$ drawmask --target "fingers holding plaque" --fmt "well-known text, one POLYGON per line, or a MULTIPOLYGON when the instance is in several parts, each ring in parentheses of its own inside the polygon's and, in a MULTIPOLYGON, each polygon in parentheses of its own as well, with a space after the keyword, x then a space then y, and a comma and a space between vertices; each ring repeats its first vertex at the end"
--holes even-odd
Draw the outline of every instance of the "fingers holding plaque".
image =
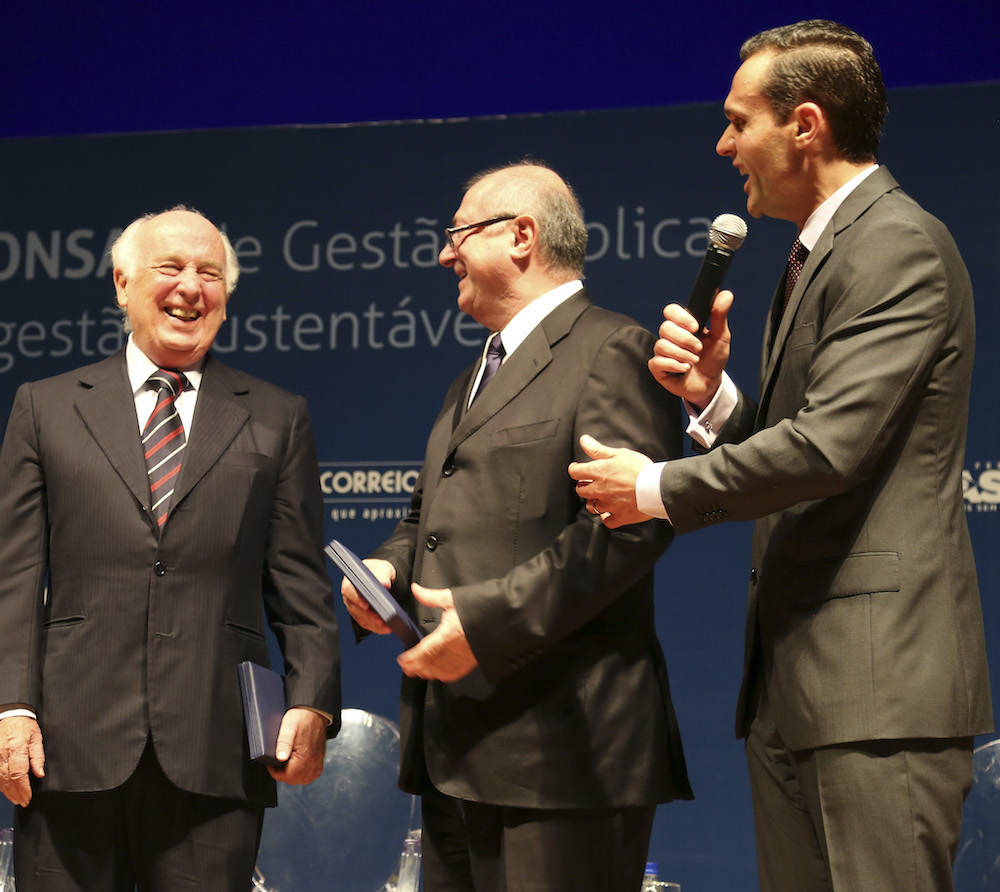
POLYGON ((335 538, 325 548, 326 553, 351 583, 359 594, 408 649, 418 643, 422 635, 419 629, 410 617, 395 599, 357 555, 335 538))

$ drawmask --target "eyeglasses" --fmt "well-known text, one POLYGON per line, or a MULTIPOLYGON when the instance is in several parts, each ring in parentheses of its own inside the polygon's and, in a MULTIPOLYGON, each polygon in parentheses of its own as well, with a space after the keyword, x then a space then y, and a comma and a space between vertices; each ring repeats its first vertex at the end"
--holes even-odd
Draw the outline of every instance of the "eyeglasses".
POLYGON ((453 237, 457 233, 472 229, 489 226, 495 223, 507 221, 515 219, 518 215, 508 214, 469 224, 446 228, 445 231, 449 246, 454 250, 458 249, 453 237))

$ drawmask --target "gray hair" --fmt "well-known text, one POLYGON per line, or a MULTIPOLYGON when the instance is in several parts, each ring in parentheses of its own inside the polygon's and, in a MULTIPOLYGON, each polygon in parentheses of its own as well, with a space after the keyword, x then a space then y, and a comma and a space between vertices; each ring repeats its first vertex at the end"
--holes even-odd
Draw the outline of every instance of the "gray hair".
MULTIPOLYGON (((113 267, 121 269, 130 278, 137 274, 139 262, 138 236, 147 223, 166 213, 180 211, 192 213, 207 220, 205 215, 193 208, 180 204, 158 213, 149 213, 139 217, 127 226, 111 246, 110 253, 113 267)), ((224 278, 227 298, 236 290, 240 272, 238 257, 225 232, 217 229, 223 243, 225 258, 224 278)), ((126 308, 122 308, 124 331, 129 334, 131 328, 126 308)))

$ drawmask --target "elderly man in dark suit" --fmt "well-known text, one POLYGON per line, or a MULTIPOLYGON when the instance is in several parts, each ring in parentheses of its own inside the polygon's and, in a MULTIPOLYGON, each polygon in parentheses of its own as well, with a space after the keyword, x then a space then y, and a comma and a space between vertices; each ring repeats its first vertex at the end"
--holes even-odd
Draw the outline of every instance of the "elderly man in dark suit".
POLYGON ((314 440, 304 400, 219 363, 209 353, 238 277, 238 261, 226 237, 199 213, 178 209, 134 221, 113 248, 114 285, 131 334, 123 351, 95 365, 19 388, 0 456, 0 789, 15 805, 15 861, 18 888, 24 892, 249 889, 265 805, 275 803, 274 779, 307 784, 321 773, 326 739, 339 728, 340 692, 336 620, 322 556, 322 514, 314 440), (236 666, 243 660, 268 664, 264 613, 285 655, 287 705, 277 744, 282 767, 267 769, 249 762, 236 666))
MULTIPOLYGON (((428 636, 398 659, 403 669, 401 786, 422 795, 425 890, 634 892, 640 884, 656 803, 691 796, 668 688, 665 661, 653 625, 653 565, 672 539, 668 524, 656 520, 622 532, 610 532, 585 510, 564 473, 582 431, 596 429, 617 445, 677 452, 680 448, 679 404, 645 374, 644 363, 654 337, 629 318, 595 307, 580 283, 587 236, 579 206, 569 187, 549 168, 525 163, 484 173, 471 181, 439 259, 459 277, 458 307, 493 332, 480 359, 455 380, 433 427, 409 515, 367 563, 410 609, 428 636)), ((345 581, 342 591, 353 617, 366 630, 388 631, 345 581)))
POLYGON ((679 533, 720 521, 755 519, 744 672, 737 719, 737 734, 746 736, 762 890, 940 891, 952 888, 951 865, 959 838, 963 797, 971 786, 973 736, 993 728, 982 615, 961 484, 974 341, 973 298, 969 276, 949 232, 903 192, 876 155, 886 104, 881 73, 868 42, 843 25, 812 20, 764 32, 746 42, 724 109, 730 122, 716 148, 745 176, 749 212, 792 221, 799 232, 765 326, 758 400, 738 390, 723 372, 729 355, 729 291, 717 295, 707 335, 680 306, 668 306, 650 368, 665 387, 687 400, 695 436, 708 454, 654 466, 642 455, 585 441, 593 462, 571 466, 581 496, 614 528, 651 516, 668 517, 679 533))

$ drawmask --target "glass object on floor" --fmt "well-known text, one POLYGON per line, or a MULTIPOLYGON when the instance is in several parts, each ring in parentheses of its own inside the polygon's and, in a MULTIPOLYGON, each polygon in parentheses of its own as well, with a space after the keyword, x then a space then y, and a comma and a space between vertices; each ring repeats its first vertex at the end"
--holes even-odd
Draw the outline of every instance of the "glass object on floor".
POLYGON ((13 829, 3 827, 0 831, 0 892, 15 892, 15 882, 13 860, 13 829))
POLYGON ((342 727, 337 737, 327 743, 323 775, 310 785, 294 786, 278 783, 278 808, 267 809, 252 892, 381 892, 399 867, 401 845, 419 823, 416 797, 398 790, 397 781, 399 762, 399 727, 388 719, 357 709, 342 710, 342 727))
POLYGON ((974 770, 972 787, 963 807, 961 835, 953 870, 956 892, 1000 892, 1000 738, 979 746, 974 752, 973 759, 974 770))
POLYGON ((390 878, 380 892, 420 892, 421 870, 420 830, 416 829, 410 832, 404 842, 396 872, 390 878))

